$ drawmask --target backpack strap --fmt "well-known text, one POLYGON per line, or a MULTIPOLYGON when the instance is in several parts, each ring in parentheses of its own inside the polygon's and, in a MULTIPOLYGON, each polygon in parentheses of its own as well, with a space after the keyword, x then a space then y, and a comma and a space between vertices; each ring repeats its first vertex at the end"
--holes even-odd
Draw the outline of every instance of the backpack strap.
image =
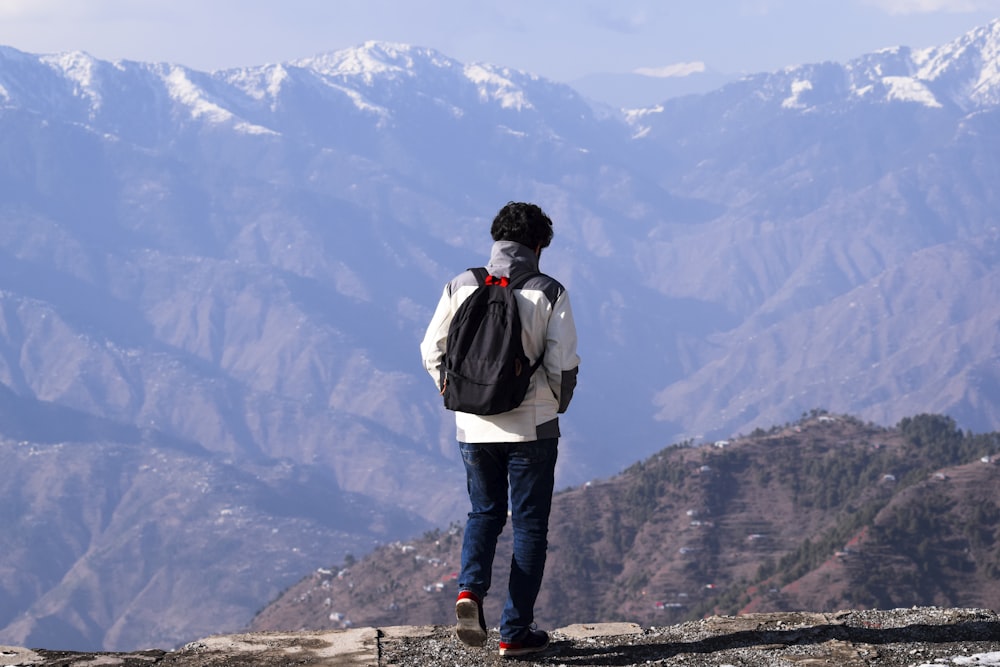
POLYGON ((479 286, 484 286, 486 283, 486 278, 490 275, 485 267, 474 267, 467 269, 473 273, 477 280, 479 286))
MULTIPOLYGON (((529 270, 521 273, 514 277, 508 279, 507 287, 512 290, 521 288, 528 280, 535 276, 542 275, 541 272, 529 270)), ((545 350, 543 345, 542 353, 539 357, 530 367, 529 372, 529 376, 533 375, 538 368, 543 363, 545 350)))

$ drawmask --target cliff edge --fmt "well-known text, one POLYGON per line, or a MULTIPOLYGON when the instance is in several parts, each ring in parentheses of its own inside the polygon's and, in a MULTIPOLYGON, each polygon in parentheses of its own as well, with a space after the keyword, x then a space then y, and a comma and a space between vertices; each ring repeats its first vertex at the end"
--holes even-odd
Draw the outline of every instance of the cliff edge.
MULTIPOLYGON (((833 613, 759 613, 734 616, 716 616, 672 626, 643 628, 631 623, 578 624, 554 630, 548 652, 515 662, 523 665, 628 666, 648 665, 800 667, 844 667, 867 665, 886 667, 933 667, 952 665, 1000 666, 1000 617, 992 610, 915 607, 910 609, 841 611, 833 613)), ((441 665, 496 665, 509 662, 497 656, 495 630, 484 648, 468 648, 458 642, 449 626, 397 626, 310 632, 273 632, 215 636, 190 643, 174 651, 152 650, 127 653, 80 653, 0 646, 0 666, 81 667, 85 666, 158 667, 316 666, 357 667, 391 667, 441 665)))

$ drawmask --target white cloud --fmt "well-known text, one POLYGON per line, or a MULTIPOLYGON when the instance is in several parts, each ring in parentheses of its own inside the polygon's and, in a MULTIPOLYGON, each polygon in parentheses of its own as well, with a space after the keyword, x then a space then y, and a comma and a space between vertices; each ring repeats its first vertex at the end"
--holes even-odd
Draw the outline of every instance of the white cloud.
POLYGON ((678 63, 660 67, 643 67, 633 70, 633 74, 656 78, 684 77, 692 74, 706 72, 706 65, 702 62, 688 62, 684 63, 678 63))
POLYGON ((873 6, 893 15, 900 15, 941 12, 958 13, 964 13, 982 11, 995 11, 1000 12, 1000 0, 865 0, 865 4, 873 6))

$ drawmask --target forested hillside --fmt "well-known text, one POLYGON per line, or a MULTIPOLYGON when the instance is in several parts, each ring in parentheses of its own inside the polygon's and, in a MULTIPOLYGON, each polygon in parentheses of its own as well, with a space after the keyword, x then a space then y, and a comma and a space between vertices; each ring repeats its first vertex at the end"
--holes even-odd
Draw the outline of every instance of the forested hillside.
MULTIPOLYGON (((653 625, 743 611, 831 610, 922 605, 990 607, 1000 593, 1000 509, 996 503, 1000 489, 1000 434, 964 434, 949 417, 926 414, 905 418, 894 428, 879 427, 848 416, 814 411, 797 422, 710 444, 671 446, 616 475, 557 493, 550 532, 550 555, 538 608, 538 622, 556 626, 577 622, 623 620, 653 625)), ((251 626, 259 630, 451 622, 461 542, 461 523, 414 540, 386 545, 363 559, 333 564, 303 579, 261 612, 251 626)), ((503 598, 510 543, 502 542, 493 577, 499 587, 487 600, 487 613, 495 624, 503 598)))

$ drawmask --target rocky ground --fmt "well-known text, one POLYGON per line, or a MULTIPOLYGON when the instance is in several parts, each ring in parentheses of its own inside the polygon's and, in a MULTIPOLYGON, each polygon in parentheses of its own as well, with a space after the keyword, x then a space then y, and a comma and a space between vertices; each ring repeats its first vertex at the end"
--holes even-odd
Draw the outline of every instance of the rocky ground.
POLYGON ((86 666, 157 667, 220 667, 298 665, 302 666, 373 667, 496 665, 596 666, 683 665, 690 667, 841 667, 876 665, 883 667, 942 667, 948 665, 1000 666, 1000 618, 994 611, 979 609, 916 608, 828 613, 767 613, 708 618, 673 626, 643 628, 626 622, 570 626, 553 631, 549 650, 530 659, 510 660, 498 657, 495 630, 484 648, 468 648, 458 642, 449 626, 403 626, 300 633, 260 633, 212 637, 191 643, 175 651, 149 651, 115 654, 79 653, 0 647, 0 666, 82 667, 86 666))

